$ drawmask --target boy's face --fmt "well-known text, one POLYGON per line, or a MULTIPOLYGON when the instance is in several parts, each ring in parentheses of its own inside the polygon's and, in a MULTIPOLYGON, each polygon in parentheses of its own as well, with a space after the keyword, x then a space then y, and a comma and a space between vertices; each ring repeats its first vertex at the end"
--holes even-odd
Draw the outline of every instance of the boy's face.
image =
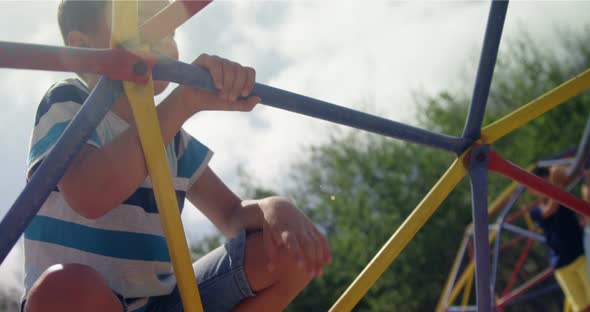
MULTIPOLYGON (((109 1, 109 3, 105 8, 105 11, 103 17, 99 18, 99 22, 94 33, 83 34, 88 42, 88 47, 93 48, 109 48, 110 46, 111 24, 112 26, 111 16, 112 8, 109 1)), ((164 0, 148 0, 146 1, 138 1, 138 17, 140 25, 144 23, 150 18, 169 4, 169 2, 164 0)), ((174 38, 174 34, 172 34, 150 46, 151 50, 159 54, 162 54, 174 59, 178 59, 178 49, 174 38)), ((165 90, 169 83, 165 81, 154 81, 154 93, 155 95, 159 94, 165 90)))

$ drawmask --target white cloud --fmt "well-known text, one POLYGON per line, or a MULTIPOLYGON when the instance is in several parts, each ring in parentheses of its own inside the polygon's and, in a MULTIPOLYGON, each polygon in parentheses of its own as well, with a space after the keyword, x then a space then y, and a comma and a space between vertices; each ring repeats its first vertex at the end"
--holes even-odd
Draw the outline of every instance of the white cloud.
POLYGON ((24 258, 22 245, 22 241, 19 240, 15 247, 10 252, 0 267, 0 295, 5 294, 19 296, 22 290, 24 277, 23 272, 23 266, 24 258))

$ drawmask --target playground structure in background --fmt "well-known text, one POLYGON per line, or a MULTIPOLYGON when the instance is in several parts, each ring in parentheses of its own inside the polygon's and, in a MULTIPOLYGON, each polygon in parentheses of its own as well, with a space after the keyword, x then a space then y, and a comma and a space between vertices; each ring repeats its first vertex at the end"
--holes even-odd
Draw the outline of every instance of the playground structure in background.
MULTIPOLYGON (((176 0, 138 28, 137 1, 114 0, 113 10, 112 49, 99 50, 0 42, 0 67, 13 68, 95 73, 103 76, 51 152, 39 167, 0 223, 0 263, 4 259, 56 185, 82 145, 110 108, 116 98, 125 92, 131 103, 148 169, 153 184, 162 223, 185 311, 202 311, 178 208, 165 155, 153 98, 152 79, 169 81, 215 91, 208 73, 199 67, 149 54, 148 45, 171 33, 186 20, 208 5, 211 1, 176 0)), ((545 194, 577 212, 590 216, 590 205, 507 161, 493 151, 489 146, 504 136, 590 87, 590 69, 582 73, 510 114, 482 129, 482 123, 509 1, 492 0, 474 89, 464 130, 460 138, 414 127, 261 84, 256 84, 251 94, 261 97, 266 105, 382 135, 428 146, 454 153, 457 157, 450 167, 334 305, 330 311, 350 311, 385 270, 396 258, 459 182, 469 173, 471 179, 477 311, 491 311, 493 306, 490 276, 490 260, 487 199, 487 181, 488 169, 545 194)), ((578 153, 573 167, 577 170, 587 154, 586 150, 578 153)))
MULTIPOLYGON (((498 311, 504 311, 504 308, 534 299, 560 289, 555 281, 539 287, 553 275, 554 269, 549 266, 516 287, 518 281, 534 242, 544 244, 546 240, 540 229, 535 227, 528 213, 531 208, 539 204, 538 200, 519 208, 514 208, 525 190, 525 186, 512 182, 490 205, 488 212, 489 216, 497 215, 494 223, 489 226, 489 242, 492 246, 491 250, 492 264, 490 288, 494 299, 493 308, 498 311), (513 268, 501 291, 497 291, 499 270, 500 265, 499 260, 501 252, 507 249, 521 247, 513 268), (510 238, 502 242, 502 233, 510 234, 510 238)), ((474 264, 472 244, 473 234, 473 227, 471 223, 466 229, 436 308, 436 312, 449 311, 477 311, 477 307, 469 304, 473 286, 474 272, 474 264), (458 305, 453 305, 458 299, 462 291, 461 299, 458 305)), ((576 148, 571 148, 563 152, 541 161, 530 167, 547 167, 557 165, 574 166, 578 163, 588 165, 588 159, 576 158, 576 148)), ((590 119, 589 119, 580 144, 577 150, 582 152, 587 149, 590 135, 590 119)), ((570 190, 582 180, 583 170, 575 171, 571 170, 573 180, 568 187, 570 190)), ((572 310, 570 303, 565 297, 563 312, 572 310)), ((588 155, 580 154, 583 158, 588 155)))

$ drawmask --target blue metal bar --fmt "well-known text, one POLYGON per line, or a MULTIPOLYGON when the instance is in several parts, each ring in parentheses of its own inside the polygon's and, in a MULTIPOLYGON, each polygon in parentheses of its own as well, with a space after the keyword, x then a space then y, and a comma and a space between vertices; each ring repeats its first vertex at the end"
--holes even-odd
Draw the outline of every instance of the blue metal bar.
POLYGON ((0 223, 0 263, 2 263, 7 255, 50 194, 54 189, 68 167, 77 155, 80 149, 109 110, 114 102, 122 93, 122 86, 120 82, 111 80, 103 77, 99 82, 84 104, 68 126, 52 150, 38 168, 0 223))
POLYGON ((587 160, 590 153, 590 118, 588 118, 583 135, 576 154, 575 160, 572 166, 568 169, 567 176, 571 176, 577 173, 583 167, 587 160))
POLYGON ((453 288, 454 288, 457 277, 464 258, 465 258, 465 252, 470 239, 471 234, 465 231, 463 238, 461 242, 460 247, 455 259, 454 263, 456 264, 452 269, 450 276, 449 285, 447 288, 443 301, 445 305, 447 305, 451 293, 453 288))
POLYGON ((488 18, 481 55, 476 78, 474 89, 465 127, 463 131, 462 137, 477 140, 481 137, 481 128, 496 61, 508 4, 508 0, 494 0, 492 2, 488 18))
POLYGON ((561 166, 568 166, 568 167, 573 165, 575 161, 575 159, 571 158, 561 158, 563 159, 544 160, 537 162, 536 165, 538 167, 542 167, 561 166))
POLYGON ((564 150, 545 158, 541 159, 541 161, 550 160, 554 160, 559 159, 570 156, 571 157, 575 156, 576 151, 578 150, 578 145, 574 145, 576 146, 571 146, 564 150))
MULTIPOLYGON (((497 274, 498 264, 500 249, 500 242, 502 227, 498 227, 496 239, 494 242, 494 249, 492 265, 491 282, 491 288, 495 293, 495 287, 497 279, 497 274)), ((522 194, 525 188, 521 185, 519 185, 512 195, 509 202, 508 202, 503 210, 498 217, 496 221, 497 226, 504 223, 505 218, 508 213, 513 207, 522 194)))
MULTIPOLYGON (((252 94, 261 97, 265 105, 348 126, 370 132, 446 150, 459 154, 472 144, 471 140, 459 138, 445 135, 414 127, 390 120, 308 97, 257 83, 254 88, 252 94)), ((208 72, 200 67, 162 57, 154 66, 153 73, 154 80, 163 80, 205 89, 212 91, 216 91, 208 72)))
POLYGON ((520 303, 533 299, 537 297, 560 289, 559 285, 555 282, 554 282, 548 286, 545 287, 537 290, 528 292, 526 295, 523 295, 509 302, 504 306, 507 307, 520 303))
POLYGON ((492 305, 490 282, 490 251, 488 237, 488 217, 487 204, 488 190, 487 186, 489 150, 489 145, 480 145, 474 147, 470 155, 470 166, 469 171, 471 179, 472 207, 474 230, 475 262, 476 264, 476 294, 478 311, 483 312, 490 312, 492 305))
POLYGON ((504 223, 501 227, 511 232, 533 239, 542 243, 545 243, 545 237, 536 233, 526 230, 514 225, 510 224, 504 223))
POLYGON ((477 312, 478 310, 477 306, 451 306, 447 308, 447 311, 450 312, 477 312))

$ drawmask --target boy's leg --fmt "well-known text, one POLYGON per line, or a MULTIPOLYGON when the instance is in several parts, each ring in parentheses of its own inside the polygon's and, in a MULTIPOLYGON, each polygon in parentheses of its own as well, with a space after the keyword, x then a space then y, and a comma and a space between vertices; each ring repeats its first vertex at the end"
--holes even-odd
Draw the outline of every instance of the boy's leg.
POLYGON ((123 312, 124 308, 121 302, 109 287, 101 276, 93 269, 87 266, 79 264, 65 264, 63 265, 55 265, 46 270, 34 284, 28 294, 24 308, 25 312, 51 311, 69 312, 69 311, 108 312, 123 312))
POLYGON ((244 268, 246 276, 252 290, 256 293, 256 297, 251 297, 246 299, 238 305, 234 311, 283 311, 287 306, 311 280, 308 272, 298 266, 295 260, 288 255, 286 250, 279 250, 275 269, 270 273, 267 268, 268 260, 264 247, 262 232, 250 235, 247 240, 244 263, 244 268))
MULTIPOLYGON (((264 251, 262 233, 254 233, 247 236, 242 232, 239 236, 230 240, 222 246, 210 252, 193 264, 204 309, 206 312, 213 311, 217 312, 234 311, 282 311, 307 284, 311 278, 303 269, 299 269, 294 261, 284 255, 280 256, 274 272, 268 272, 266 255, 264 251)), ((178 288, 175 288, 171 294, 163 296, 150 298, 145 310, 147 312, 178 312, 183 311, 181 300, 178 288)))

